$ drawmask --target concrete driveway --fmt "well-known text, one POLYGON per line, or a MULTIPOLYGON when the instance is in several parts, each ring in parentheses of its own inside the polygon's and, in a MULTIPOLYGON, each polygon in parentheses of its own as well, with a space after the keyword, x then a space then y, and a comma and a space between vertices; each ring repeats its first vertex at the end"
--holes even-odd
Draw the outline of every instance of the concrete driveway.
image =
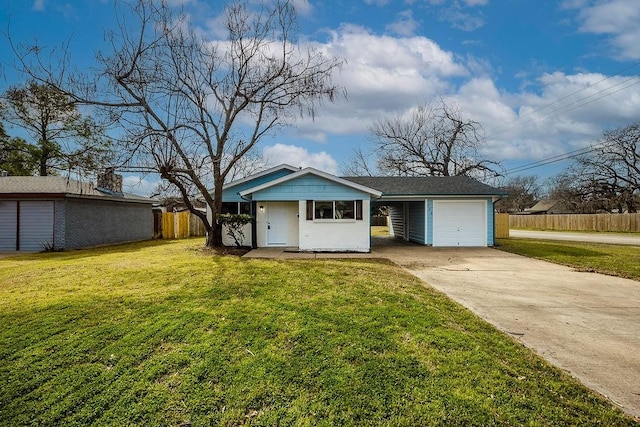
POLYGON ((415 245, 383 246, 374 248, 374 256, 388 258, 427 283, 460 303, 536 352, 555 365, 567 371, 586 385, 604 395, 628 413, 640 418, 640 282, 592 273, 578 272, 570 268, 507 253, 491 248, 433 248, 415 245))

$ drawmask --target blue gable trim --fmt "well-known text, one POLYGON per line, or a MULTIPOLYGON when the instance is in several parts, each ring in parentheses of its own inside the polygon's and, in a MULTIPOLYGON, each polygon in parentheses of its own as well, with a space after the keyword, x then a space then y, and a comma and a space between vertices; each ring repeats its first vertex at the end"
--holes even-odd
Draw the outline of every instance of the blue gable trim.
POLYGON ((247 200, 241 198, 239 194, 240 192, 257 186, 293 173, 293 171, 286 169, 280 169, 269 174, 263 175, 256 178, 245 181, 235 185, 232 183, 224 189, 222 198, 223 202, 242 202, 247 200))
POLYGON ((253 200, 267 201, 285 201, 308 200, 341 200, 370 199, 370 194, 341 184, 319 176, 308 174, 255 192, 251 195, 253 200))

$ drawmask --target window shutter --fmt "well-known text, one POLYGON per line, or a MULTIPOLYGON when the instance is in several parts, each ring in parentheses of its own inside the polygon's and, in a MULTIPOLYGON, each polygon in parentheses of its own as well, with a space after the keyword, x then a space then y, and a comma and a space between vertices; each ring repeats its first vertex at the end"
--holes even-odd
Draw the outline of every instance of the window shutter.
POLYGON ((313 220, 313 201, 311 200, 307 200, 306 203, 306 220, 313 220))
POLYGON ((357 200, 355 201, 356 207, 355 206, 356 211, 356 220, 363 220, 363 201, 361 200, 357 200))

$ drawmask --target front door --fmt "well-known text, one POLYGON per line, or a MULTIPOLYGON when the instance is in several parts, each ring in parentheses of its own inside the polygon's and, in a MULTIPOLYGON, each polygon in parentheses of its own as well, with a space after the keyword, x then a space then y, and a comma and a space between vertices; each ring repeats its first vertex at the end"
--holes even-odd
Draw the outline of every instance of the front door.
POLYGON ((287 212, 285 204, 271 203, 267 207, 267 237, 266 241, 267 245, 280 246, 286 245, 286 218, 287 212))

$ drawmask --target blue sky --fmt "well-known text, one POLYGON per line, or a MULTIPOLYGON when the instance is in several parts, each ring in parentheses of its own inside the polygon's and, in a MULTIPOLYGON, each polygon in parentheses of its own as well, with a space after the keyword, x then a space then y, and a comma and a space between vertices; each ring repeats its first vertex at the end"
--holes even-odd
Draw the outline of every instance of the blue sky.
MULTIPOLYGON (((348 161, 354 148, 368 149, 368 127, 377 118, 407 113, 418 104, 428 104, 441 97, 448 103, 455 104, 466 118, 480 122, 486 134, 483 156, 503 163, 507 171, 584 147, 606 130, 640 121, 640 0, 570 0, 562 1, 500 0, 339 0, 331 1, 295 0, 300 28, 301 43, 317 43, 326 53, 346 58, 347 64, 333 79, 348 90, 348 98, 321 105, 314 120, 298 120, 292 128, 261 143, 260 152, 271 163, 285 162, 298 166, 311 166, 338 174, 342 163, 348 161)), ((103 30, 115 27, 113 2, 96 0, 57 1, 51 0, 0 0, 0 24, 16 41, 37 42, 44 47, 54 47, 69 41, 73 63, 85 68, 92 65, 95 52, 103 48, 103 30)), ((200 0, 170 0, 194 16, 193 24, 215 39, 223 3, 200 0)), ((0 41, 0 90, 24 80, 11 67, 11 52, 4 36, 0 41)), ((569 162, 561 162, 520 172, 545 178, 562 170, 569 162)), ((128 176, 127 184, 141 183, 130 190, 145 194, 157 178, 128 176)))

